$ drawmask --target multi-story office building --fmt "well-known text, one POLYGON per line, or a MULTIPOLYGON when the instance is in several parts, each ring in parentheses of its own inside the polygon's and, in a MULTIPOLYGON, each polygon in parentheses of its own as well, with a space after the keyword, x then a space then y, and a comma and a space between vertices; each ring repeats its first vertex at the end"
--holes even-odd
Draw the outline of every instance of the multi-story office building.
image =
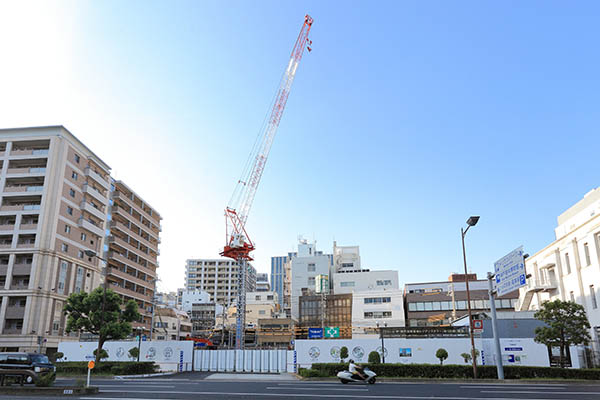
POLYGON ((141 321, 132 324, 134 329, 140 327, 149 333, 152 321, 152 312, 156 282, 158 263, 157 258, 159 253, 158 246, 160 242, 159 236, 161 229, 160 223, 161 217, 156 210, 132 190, 124 182, 113 180, 110 188, 112 205, 109 209, 110 226, 110 235, 108 239, 109 250, 107 254, 108 265, 107 274, 107 280, 110 288, 122 296, 124 300, 134 300, 138 305, 138 310, 142 316, 141 321))
MULTIPOLYGON (((246 318, 245 320, 247 328, 257 328, 258 319, 273 318, 278 316, 279 306, 276 292, 248 292, 246 295, 246 318)), ((228 308, 227 320, 230 326, 234 326, 236 322, 236 315, 237 311, 236 304, 234 304, 228 308)))
MULTIPOLYGON (((0 288, 2 299, 0 310, 0 349, 11 350, 52 352, 56 350, 60 341, 77 339, 78 333, 65 333, 66 318, 62 311, 66 299, 72 292, 91 291, 103 282, 103 264, 99 259, 108 257, 106 234, 113 212, 114 193, 118 190, 111 179, 109 166, 66 129, 60 126, 0 130, 0 182, 2 200, 0 206, 0 288), (85 251, 93 251, 98 257, 88 257, 85 251)), ((153 291, 143 292, 151 295, 148 299, 121 293, 122 297, 135 299, 140 306, 140 312, 147 317, 154 287, 135 280, 140 278, 136 269, 126 269, 126 279, 153 291)), ((111 282, 124 282, 121 270, 115 270, 116 265, 109 260, 107 279, 111 282)), ((150 319, 146 318, 146 326, 150 328, 150 319)))
POLYGON ((527 286, 520 289, 517 310, 537 310, 543 302, 558 299, 576 302, 584 307, 591 326, 592 343, 596 352, 600 352, 600 310, 598 306, 600 299, 598 292, 600 288, 600 188, 596 188, 585 195, 582 199, 559 216, 555 230, 556 240, 535 254, 526 259, 525 271, 532 276, 527 279, 527 286))
POLYGON ((271 257, 271 290, 272 290, 278 293, 278 298, 282 309, 285 308, 284 305, 286 273, 286 266, 291 267, 288 263, 297 253, 290 252, 287 256, 281 256, 271 257))
POLYGON ((391 327, 405 327, 405 315, 404 308, 403 291, 399 289, 391 289, 387 290, 374 290, 352 293, 352 322, 353 334, 365 333, 365 329, 378 327, 376 325, 391 327))
POLYGON ((349 293, 366 291, 399 290, 398 271, 394 270, 385 270, 371 271, 367 269, 363 270, 355 271, 350 270, 338 272, 333 274, 333 292, 337 294, 344 293, 349 293))
POLYGON ((261 292, 266 292, 271 291, 267 273, 257 273, 256 278, 256 291, 261 292))
MULTIPOLYGON (((306 289, 303 295, 299 297, 299 315, 298 324, 299 328, 322 327, 339 327, 340 331, 340 338, 352 338, 352 294, 344 294, 318 295, 312 294, 306 289)), ((298 329, 297 338, 303 336, 307 333, 306 329, 298 329)))
POLYGON ((106 215, 109 199, 109 166, 62 126, 0 130, 0 183, 2 199, 0 209, 0 287, 2 298, 0 313, 0 349, 14 351, 55 351, 59 342, 68 339, 65 329, 66 319, 62 311, 67 296, 73 292, 90 291, 101 283, 101 266, 98 259, 87 257, 83 251, 90 250, 102 255, 105 236, 106 215))
POLYGON ((181 295, 181 304, 179 308, 185 312, 190 312, 194 304, 204 304, 211 303, 210 299, 210 295, 206 292, 199 290, 195 290, 191 291, 183 291, 181 295))
MULTIPOLYGON (((467 304, 467 296, 465 278, 465 274, 452 274, 448 281, 406 284, 404 290, 406 322, 407 326, 427 326, 446 325, 468 313, 467 304)), ((488 292, 488 280, 477 280, 476 274, 469 274, 469 287, 471 302, 471 308, 474 313, 488 312, 490 308, 488 292)), ((518 291, 514 291, 496 299, 496 307, 498 311, 514 311, 518 296, 518 291)))
MULTIPOLYGON (((202 290, 209 294, 212 301, 225 307, 229 306, 236 300, 239 284, 238 282, 239 268, 235 261, 228 259, 191 259, 186 261, 186 276, 185 280, 186 290, 202 290)), ((248 264, 248 270, 246 276, 246 291, 251 292, 256 290, 256 270, 252 265, 248 264)))
POLYGON ((326 255, 321 251, 317 251, 315 243, 309 243, 305 240, 299 240, 297 255, 290 259, 291 267, 291 287, 290 294, 291 318, 298 320, 299 316, 299 298, 302 294, 304 289, 308 289, 314 292, 316 285, 316 275, 329 274, 332 261, 331 255, 326 255))

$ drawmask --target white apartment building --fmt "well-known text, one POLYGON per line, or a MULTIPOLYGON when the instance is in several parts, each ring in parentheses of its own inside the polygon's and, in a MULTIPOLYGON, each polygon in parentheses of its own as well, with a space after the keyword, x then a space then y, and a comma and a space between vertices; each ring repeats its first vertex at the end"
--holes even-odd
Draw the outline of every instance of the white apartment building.
POLYGON ((290 293, 291 317, 297 321, 299 317, 299 298, 302 294, 302 289, 308 289, 314 292, 316 285, 316 275, 329 274, 332 261, 331 256, 322 253, 322 251, 316 251, 316 243, 309 243, 305 240, 300 240, 298 246, 298 251, 296 256, 290 259, 291 266, 290 293))
POLYGON ((352 331, 357 334, 364 333, 364 328, 375 328, 379 322, 380 326, 395 327, 405 327, 405 320, 403 290, 397 289, 390 289, 388 290, 373 290, 353 293, 352 304, 352 331))
MULTIPOLYGON (((239 268, 236 262, 230 259, 220 258, 222 259, 190 259, 186 261, 186 268, 185 287, 187 291, 201 290, 208 293, 213 302, 222 305, 226 307, 230 305, 236 300, 239 284, 238 282, 239 268)), ((248 264, 249 269, 246 275, 246 291, 249 292, 255 291, 256 285, 256 270, 252 265, 248 264)))
POLYGON ((600 351, 599 339, 600 333, 600 309, 598 309, 600 284, 600 188, 596 188, 587 193, 582 199, 559 216, 555 230, 556 240, 535 254, 526 259, 526 273, 533 275, 528 280, 526 287, 520 289, 519 298, 516 309, 520 311, 529 310, 537 310, 543 302, 556 299, 576 302, 584 307, 591 326, 593 345, 596 351, 600 351))
POLYGON ((268 274, 266 273, 257 273, 256 276, 256 291, 262 292, 266 292, 271 291, 271 289, 268 278, 268 274))
POLYGON ((333 264, 332 273, 336 272, 361 271, 361 261, 360 257, 359 246, 337 246, 337 242, 335 240, 333 243, 333 264))
POLYGON ((181 295, 181 302, 180 309, 188 313, 192 311, 192 306, 195 304, 207 304, 211 302, 210 299, 211 299, 210 294, 204 291, 198 290, 194 290, 190 291, 183 291, 181 295))
POLYGON ((332 278, 333 282, 333 293, 339 294, 368 291, 395 290, 399 290, 398 271, 394 270, 384 270, 372 271, 365 269, 365 270, 334 273, 332 278))

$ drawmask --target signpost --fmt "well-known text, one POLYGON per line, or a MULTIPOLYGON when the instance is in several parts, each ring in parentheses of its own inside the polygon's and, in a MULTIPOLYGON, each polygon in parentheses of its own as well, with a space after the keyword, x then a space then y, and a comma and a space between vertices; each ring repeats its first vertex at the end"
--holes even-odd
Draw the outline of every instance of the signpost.
POLYGON ((87 382, 87 387, 91 386, 90 385, 90 378, 91 370, 94 369, 95 365, 95 362, 93 361, 89 361, 88 364, 87 382))
POLYGON ((521 246, 499 260, 494 263, 496 287, 496 292, 497 296, 502 296, 526 285, 526 277, 524 265, 523 251, 523 247, 521 246))
POLYGON ((479 319, 474 319, 473 322, 473 329, 474 333, 481 333, 483 330, 483 320, 479 319))
POLYGON ((324 329, 322 328, 309 328, 308 331, 308 338, 311 339, 319 339, 323 338, 323 333, 324 329))
POLYGON ((340 334, 339 333, 339 327, 325 327, 324 331, 325 335, 325 338, 339 338, 340 334))

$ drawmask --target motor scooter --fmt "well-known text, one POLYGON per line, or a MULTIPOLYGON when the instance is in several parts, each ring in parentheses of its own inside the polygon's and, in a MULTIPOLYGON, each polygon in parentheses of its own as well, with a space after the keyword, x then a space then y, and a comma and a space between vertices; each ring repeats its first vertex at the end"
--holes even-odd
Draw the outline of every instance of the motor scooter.
POLYGON ((366 378, 366 379, 361 378, 359 375, 351 373, 350 371, 341 371, 336 375, 344 385, 350 382, 362 382, 372 384, 376 383, 376 374, 368 368, 364 368, 362 371, 366 378))

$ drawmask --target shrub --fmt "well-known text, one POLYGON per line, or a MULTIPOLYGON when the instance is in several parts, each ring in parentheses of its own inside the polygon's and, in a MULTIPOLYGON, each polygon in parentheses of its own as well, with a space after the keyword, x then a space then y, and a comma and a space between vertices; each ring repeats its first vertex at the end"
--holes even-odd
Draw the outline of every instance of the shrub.
MULTIPOLYGON (((105 349, 101 349, 100 354, 100 355, 99 359, 101 360, 105 359, 109 357, 108 353, 105 349)), ((93 355, 96 356, 98 349, 96 349, 93 351, 93 355)))
POLYGON ((437 357, 440 361, 440 365, 443 365, 443 361, 447 359, 448 357, 448 353, 445 349, 441 348, 436 351, 436 359, 437 357))
POLYGON ((323 372, 319 370, 309 369, 300 368, 299 371, 299 375, 300 375, 307 378, 312 377, 328 377, 323 372))
POLYGON ((56 376, 53 372, 52 374, 47 374, 39 376, 37 380, 35 381, 35 385, 39 387, 48 387, 52 386, 55 380, 56 376))
POLYGON ((472 357, 470 353, 461 353, 461 357, 463 357, 465 363, 470 363, 472 359, 472 357))
POLYGON ((56 363, 57 360, 62 358, 64 357, 64 353, 60 352, 56 352, 48 356, 49 360, 53 363, 56 363))
POLYGON ((139 355, 139 348, 137 347, 132 347, 128 352, 129 357, 134 360, 137 360, 139 355))
POLYGON ((343 346, 340 350, 340 358, 343 363, 345 359, 348 358, 348 348, 345 346, 343 346))
MULTIPOLYGON (((473 379, 473 371, 471 365, 448 365, 426 364, 389 364, 367 364, 365 365, 379 376, 396 377, 443 379, 473 379)), ((504 366, 505 379, 573 379, 600 380, 600 369, 571 369, 544 367, 516 366, 504 366)), ((316 363, 311 365, 313 370, 318 370, 324 376, 336 376, 338 372, 347 369, 347 364, 341 363, 316 363)), ((479 379, 497 379, 497 373, 495 365, 487 365, 477 367, 479 379)))
MULTIPOLYGON (((133 361, 119 362, 106 361, 96 365, 93 371, 94 374, 132 375, 141 374, 155 373, 158 367, 154 362, 135 362, 133 361)), ((56 373, 62 375, 83 375, 87 374, 87 362, 83 361, 84 362, 60 362, 56 364, 56 373)))
POLYGON ((369 353, 368 358, 368 363, 376 364, 380 364, 381 363, 380 356, 379 352, 375 351, 373 351, 369 353))

